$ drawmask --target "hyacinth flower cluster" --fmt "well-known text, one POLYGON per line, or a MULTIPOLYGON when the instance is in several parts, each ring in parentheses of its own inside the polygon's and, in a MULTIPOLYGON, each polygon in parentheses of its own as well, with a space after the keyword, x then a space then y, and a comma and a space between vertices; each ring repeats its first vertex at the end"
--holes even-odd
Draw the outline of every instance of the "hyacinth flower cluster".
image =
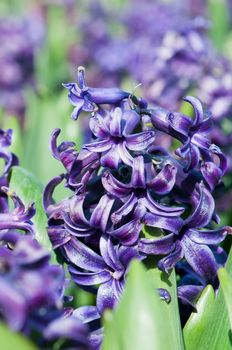
MULTIPOLYGON (((211 25, 209 21, 201 16, 206 16, 205 11, 201 12, 199 2, 176 2, 172 4, 158 1, 146 0, 142 4, 138 1, 128 2, 121 11, 103 6, 99 1, 90 4, 89 10, 83 19, 79 19, 78 28, 82 33, 82 42, 70 50, 70 59, 73 65, 84 63, 90 69, 90 79, 95 85, 118 86, 133 81, 132 85, 141 84, 140 88, 147 101, 168 109, 179 109, 182 98, 190 93, 199 98, 202 102, 212 113, 215 123, 214 130, 211 134, 212 142, 221 146, 229 154, 228 150, 231 142, 231 127, 230 117, 232 110, 231 98, 232 94, 231 64, 229 60, 219 54, 208 37, 207 32, 211 25), (224 124, 230 127, 222 126, 221 120, 225 120, 224 124), (114 23, 115 30, 111 31, 112 23, 114 23)), ((204 4, 201 4, 203 10, 204 4)))
MULTIPOLYGON (((65 172, 50 181, 44 190, 44 207, 48 216, 48 233, 54 249, 67 265, 73 281, 82 288, 96 294, 96 306, 95 311, 99 318, 106 308, 115 308, 123 292, 130 263, 134 259, 146 261, 147 257, 158 257, 158 266, 161 271, 168 273, 177 266, 193 276, 196 283, 185 283, 189 278, 183 279, 178 293, 181 300, 191 305, 205 284, 210 283, 217 287, 217 270, 225 261, 226 254, 219 245, 230 231, 229 227, 215 227, 219 222, 212 193, 222 179, 227 167, 226 159, 220 148, 210 142, 211 116, 204 114, 200 101, 189 96, 184 100, 192 106, 194 113, 193 119, 181 113, 166 111, 161 108, 148 106, 146 101, 119 90, 98 88, 98 101, 94 100, 94 95, 88 94, 88 100, 96 106, 89 114, 89 127, 92 133, 91 143, 84 144, 79 153, 72 142, 62 142, 59 146, 57 140, 60 130, 56 128, 52 134, 50 147, 54 157, 64 165, 65 172), (182 145, 173 151, 163 148, 156 141, 156 136, 160 133, 179 141, 182 145), (53 192, 63 182, 71 192, 70 196, 59 202, 53 202, 53 192), (149 120, 152 127, 145 126, 149 120), (112 102, 106 102, 109 95, 112 102)), ((80 93, 84 79, 84 71, 82 67, 78 69, 78 84, 74 83, 66 85, 72 105, 78 108, 87 100, 80 93)), ((161 296, 165 297, 165 291, 160 290, 161 296)), ((88 91, 95 91, 92 87, 88 91)))
POLYGON ((0 18, 0 42, 1 46, 0 61, 2 72, 0 79, 0 107, 9 114, 14 116, 23 117, 25 110, 25 101, 24 94, 25 88, 29 85, 34 86, 35 53, 40 44, 43 34, 43 28, 41 19, 36 12, 33 20, 19 17, 8 17, 0 18))
POLYGON ((35 229, 31 220, 35 213, 35 207, 32 202, 27 208, 17 195, 9 190, 8 175, 12 166, 17 164, 17 157, 6 149, 11 143, 12 130, 5 131, 0 130, 0 157, 6 164, 1 178, 0 207, 0 322, 6 323, 11 330, 18 332, 29 338, 42 349, 51 349, 58 340, 60 345, 59 349, 84 349, 89 350, 94 348, 94 342, 91 338, 88 327, 81 320, 84 309, 80 308, 74 311, 71 306, 65 306, 72 298, 64 295, 67 282, 63 268, 59 265, 53 265, 49 263, 50 255, 48 251, 39 244, 35 237, 35 229), (13 203, 13 209, 9 210, 9 198, 13 203))

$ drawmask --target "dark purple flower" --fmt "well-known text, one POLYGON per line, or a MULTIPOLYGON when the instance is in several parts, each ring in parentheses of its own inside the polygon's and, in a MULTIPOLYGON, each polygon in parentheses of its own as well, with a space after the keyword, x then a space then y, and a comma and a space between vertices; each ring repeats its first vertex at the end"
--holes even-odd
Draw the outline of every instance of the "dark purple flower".
MULTIPOLYGON (((181 225, 180 215, 184 212, 184 207, 171 207, 163 205, 153 199, 152 194, 163 195, 168 194, 172 189, 175 183, 176 169, 173 165, 167 162, 158 174, 153 167, 152 163, 144 163, 144 159, 143 156, 139 156, 134 159, 132 170, 131 179, 129 183, 123 183, 116 179, 109 171, 105 171, 102 177, 102 183, 107 192, 113 196, 120 199, 123 205, 116 211, 111 216, 114 223, 120 222, 124 216, 135 210, 134 219, 144 219, 145 223, 152 220, 156 223, 157 227, 177 232, 181 225)), ((119 230, 108 232, 114 236, 115 236, 119 230)))
POLYGON ((213 230, 207 228, 213 217, 215 207, 213 198, 210 193, 203 184, 201 184, 196 186, 191 198, 192 202, 192 213, 184 222, 182 228, 178 234, 172 233, 158 239, 141 239, 139 243, 139 250, 144 253, 159 255, 167 255, 159 261, 159 266, 163 271, 167 271, 174 267, 178 261, 184 258, 198 275, 203 277, 208 281, 213 281, 216 275, 218 265, 210 246, 216 246, 223 241, 226 235, 229 231, 229 228, 225 227, 213 230))
POLYGON ((84 148, 91 152, 96 152, 101 154, 101 166, 112 168, 117 168, 121 162, 128 165, 132 165, 133 161, 133 158, 130 152, 142 152, 146 150, 148 146, 152 144, 155 138, 155 134, 154 131, 147 131, 131 134, 140 122, 140 116, 135 111, 129 110, 123 110, 118 107, 102 118, 101 114, 97 114, 90 119, 90 129, 97 138, 96 143, 94 140, 92 143, 84 145, 84 148))
POLYGON ((92 88, 87 86, 85 82, 84 71, 84 67, 78 67, 78 75, 77 79, 79 84, 73 83, 63 84, 63 86, 69 90, 69 98, 70 102, 75 108, 72 114, 72 119, 76 120, 81 112, 82 110, 88 112, 94 112, 98 110, 98 105, 103 104, 116 104, 120 102, 125 98, 129 96, 129 93, 128 93, 116 88, 92 88))
POLYGON ((100 285, 97 292, 97 308, 100 314, 107 308, 113 308, 119 300, 125 284, 125 278, 129 264, 132 259, 139 259, 140 257, 136 249, 132 247, 126 247, 119 245, 114 245, 111 239, 105 235, 102 235, 99 243, 100 251, 100 255, 96 253, 88 247, 79 241, 73 240, 64 245, 64 249, 69 263, 69 271, 71 274, 74 281, 79 285, 87 286, 100 285))

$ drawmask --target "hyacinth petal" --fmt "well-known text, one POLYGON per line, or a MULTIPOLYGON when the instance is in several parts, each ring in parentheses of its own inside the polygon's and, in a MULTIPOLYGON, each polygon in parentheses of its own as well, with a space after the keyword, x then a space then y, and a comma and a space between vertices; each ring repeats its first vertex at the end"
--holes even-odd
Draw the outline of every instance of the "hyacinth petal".
POLYGON ((212 196, 202 183, 196 187, 193 194, 192 193, 193 201, 193 211, 191 215, 186 219, 184 225, 189 228, 199 228, 207 226, 211 220, 214 212, 215 206, 214 200, 212 196))
POLYGON ((17 157, 13 154, 5 150, 1 149, 0 152, 0 158, 2 158, 5 162, 5 164, 3 174, 8 174, 8 173, 12 166, 17 165, 18 165, 18 161, 17 157))
POLYGON ((101 157, 101 165, 105 168, 117 169, 119 164, 121 160, 120 161, 120 156, 118 150, 118 146, 113 144, 110 150, 106 151, 101 157))
POLYGON ((53 204, 53 200, 52 199, 53 193, 56 187, 63 181, 64 177, 63 173, 62 175, 57 176, 53 178, 53 179, 49 181, 44 190, 43 195, 43 206, 45 211, 47 212, 48 210, 49 205, 53 204))
POLYGON ((155 178, 151 180, 148 184, 149 187, 156 193, 160 195, 164 195, 170 192, 175 184, 177 172, 177 168, 171 164, 166 164, 159 174, 155 176, 155 178))
POLYGON ((117 88, 93 88, 89 87, 88 90, 88 92, 90 96, 91 101, 92 101, 97 104, 114 104, 118 103, 129 96, 129 93, 117 88))
POLYGON ((48 235, 53 247, 53 249, 56 249, 60 247, 65 245, 71 238, 71 236, 67 231, 67 230, 62 227, 53 226, 49 226, 47 230, 48 230, 48 235))
POLYGON ((131 186, 136 189, 137 188, 144 188, 145 190, 146 186, 145 172, 144 161, 143 156, 139 156, 135 158, 134 159, 132 171, 131 186))
POLYGON ((137 242, 142 226, 142 225, 139 220, 134 220, 130 221, 124 225, 116 229, 109 231, 106 233, 118 239, 122 244, 127 245, 132 245, 137 242))
POLYGON ((212 130, 213 124, 213 120, 211 115, 208 116, 208 117, 203 120, 197 128, 197 132, 201 134, 207 134, 212 130))
POLYGON ((131 195, 125 203, 116 211, 111 215, 111 219, 114 224, 116 224, 122 220, 122 218, 130 213, 138 202, 138 200, 134 194, 133 192, 131 195))
POLYGON ((206 137, 205 138, 202 134, 198 133, 196 133, 192 136, 191 141, 191 142, 199 148, 205 149, 208 150, 211 144, 210 140, 206 137))
POLYGON ((98 204, 93 211, 93 212, 90 219, 90 225, 95 228, 99 228, 103 231, 101 232, 105 232, 108 222, 110 213, 113 205, 114 203, 114 199, 108 195, 103 195, 98 204))
POLYGON ((177 295, 183 304, 189 305, 195 308, 195 305, 198 298, 203 290, 204 287, 203 286, 193 285, 182 285, 177 288, 177 295))
POLYGON ((150 192, 147 192, 147 196, 145 199, 144 197, 145 205, 147 208, 151 213, 164 216, 164 214, 168 217, 174 217, 180 215, 184 212, 185 209, 182 207, 172 207, 166 206, 156 202, 151 196, 149 193, 150 192))
POLYGON ((71 316, 69 317, 61 317, 51 322, 45 330, 44 333, 45 338, 49 340, 55 339, 59 339, 63 338, 75 341, 78 344, 82 347, 83 345, 87 346, 89 345, 88 334, 88 328, 83 324, 76 318, 75 318, 71 316))
POLYGON ((16 259, 17 263, 21 266, 27 266, 31 265, 40 264, 40 265, 48 262, 50 258, 49 252, 41 246, 40 245, 36 240, 28 236, 29 237, 24 237, 24 239, 19 239, 14 249, 14 251, 16 255, 16 259))
POLYGON ((105 171, 103 174, 102 179, 102 183, 106 191, 112 195, 118 198, 122 198, 128 196, 128 195, 131 191, 130 186, 121 182, 114 177, 109 171, 105 171))
POLYGON ((69 95, 70 103, 74 105, 75 107, 75 103, 79 101, 80 99, 81 90, 76 83, 63 83, 62 86, 66 88, 69 92, 69 95))
POLYGON ((34 231, 33 227, 30 223, 22 222, 11 221, 13 219, 11 218, 8 219, 8 220, 4 220, 1 218, 1 215, 5 215, 3 214, 0 215, 0 230, 4 230, 9 229, 9 230, 11 229, 22 230, 31 234, 34 235, 34 231))
POLYGON ((122 131, 123 136, 126 136, 132 133, 140 121, 140 115, 134 111, 130 110, 126 110, 123 114, 123 119, 125 122, 123 129, 123 133, 122 131))
POLYGON ((209 149, 212 153, 217 155, 219 159, 220 163, 219 168, 220 168, 222 172, 222 176, 224 176, 224 175, 227 170, 228 165, 227 162, 227 158, 220 149, 219 147, 213 144, 212 144, 209 149))
POLYGON ((101 285, 100 286, 98 290, 96 303, 99 313, 101 314, 107 309, 113 309, 116 304, 118 300, 117 300, 113 286, 113 277, 111 280, 101 285))
POLYGON ((93 142, 89 144, 85 144, 83 147, 83 149, 86 149, 91 152, 95 152, 100 153, 105 152, 111 149, 112 145, 112 143, 110 139, 105 139, 105 140, 93 142))
POLYGON ((0 312, 3 317, 6 321, 10 328, 14 331, 21 331, 23 327, 26 320, 26 313, 27 307, 24 297, 18 293, 11 285, 4 280, 4 278, 0 277, 0 291, 1 289, 0 298, 0 307, 1 311, 0 312))
POLYGON ((177 241, 175 245, 175 248, 173 252, 172 252, 167 256, 163 258, 159 261, 158 266, 161 270, 167 273, 174 267, 175 267, 176 263, 182 259, 184 255, 184 254, 183 250, 179 242, 177 241))
POLYGON ((187 160, 188 162, 186 167, 186 171, 188 171, 198 166, 200 159, 200 152, 198 148, 198 147, 191 143, 189 147, 189 155, 188 153, 187 160))
POLYGON ((199 124, 203 121, 204 115, 202 105, 200 101, 192 96, 186 96, 183 100, 191 104, 194 110, 195 114, 194 125, 198 125, 199 124))
POLYGON ((224 227, 219 229, 213 230, 195 230, 191 229, 186 232, 186 233, 190 239, 196 243, 210 245, 217 245, 221 243, 225 238, 228 232, 228 228, 226 227, 224 227))
POLYGON ((77 120, 83 108, 84 102, 84 100, 80 100, 76 106, 73 110, 71 114, 71 119, 73 120, 77 120))
POLYGON ((208 281, 213 281, 216 275, 218 267, 216 261, 212 252, 208 246, 202 244, 198 244, 194 242, 186 236, 184 236, 181 243, 184 253, 184 255, 187 261, 196 273, 203 277, 208 281))
POLYGON ((136 134, 128 135, 125 137, 126 141, 126 146, 129 150, 134 151, 141 151, 145 150, 154 142, 155 138, 155 132, 153 131, 146 131, 136 134))
POLYGON ((89 96, 85 96, 83 102, 84 100, 84 103, 82 109, 86 112, 95 112, 93 111, 97 110, 97 108, 95 104, 96 103, 93 103, 90 99, 89 101, 89 96))
POLYGON ((53 130, 51 135, 49 148, 51 153, 55 159, 60 160, 60 153, 58 149, 57 143, 57 139, 61 131, 61 129, 57 128, 53 130))
POLYGON ((153 239, 151 238, 148 239, 144 238, 140 239, 138 245, 138 250, 143 253, 147 254, 158 255, 162 255, 171 253, 175 248, 174 237, 173 233, 169 234, 169 235, 158 238, 153 239))
POLYGON ((83 323, 88 323, 95 320, 100 318, 100 315, 96 307, 97 306, 88 305, 90 306, 82 306, 74 310, 72 316, 78 319, 83 323))
POLYGON ((148 226, 156 227, 162 229, 167 230, 174 233, 178 233, 183 225, 183 219, 182 219, 179 217, 167 217, 164 215, 158 215, 150 213, 146 213, 143 219, 143 223, 148 226))
POLYGON ((96 113, 92 116, 91 117, 89 123, 89 127, 93 134, 98 138, 104 139, 108 137, 109 135, 109 131, 106 124, 105 119, 98 113, 96 113))
POLYGON ((79 285, 87 286, 96 285, 109 281, 112 277, 108 271, 90 272, 81 272, 72 267, 69 267, 69 273, 71 274, 73 281, 79 285))
POLYGON ((76 224, 82 224, 89 225, 89 223, 85 216, 83 206, 85 199, 85 195, 79 195, 77 196, 73 196, 71 200, 70 201, 70 210, 69 214, 72 220, 76 224))
POLYGON ((167 119, 169 123, 169 127, 171 130, 171 135, 172 135, 181 141, 184 142, 187 140, 189 133, 191 126, 192 128, 193 123, 192 119, 180 113, 170 113, 167 115, 167 119))
POLYGON ((71 235, 78 237, 87 237, 92 235, 97 232, 96 231, 96 230, 91 228, 89 225, 89 224, 85 226, 85 224, 81 225, 78 225, 72 222, 72 221, 70 218, 68 213, 64 213, 63 215, 64 225, 67 232, 71 235))
POLYGON ((75 265, 81 268, 88 270, 92 272, 97 272, 102 270, 106 268, 106 266, 102 257, 97 254, 87 246, 78 240, 76 239, 71 238, 71 239, 68 243, 64 245, 64 249, 67 257, 70 262, 75 265))
POLYGON ((1 129, 0 130, 0 147, 6 147, 10 146, 12 142, 12 138, 13 130, 11 129, 9 129, 5 131, 1 129))
POLYGON ((121 109, 117 107, 111 115, 110 123, 109 128, 110 126, 110 134, 115 137, 120 137, 122 133, 121 129, 122 111, 121 109))
POLYGON ((154 128, 165 133, 169 133, 169 126, 168 119, 167 117, 169 113, 168 110, 158 107, 150 110, 149 110, 148 114, 150 115, 152 124, 153 124, 154 128))
POLYGON ((221 170, 215 163, 211 162, 205 162, 201 167, 201 172, 206 182, 209 186, 211 191, 213 191, 215 187, 218 183, 220 180, 222 176, 222 172, 221 170))
POLYGON ((124 141, 120 143, 117 146, 117 150, 119 153, 120 158, 124 164, 128 165, 132 167, 133 165, 133 158, 129 152, 128 151, 126 147, 127 146, 126 141, 124 141))
POLYGON ((89 340, 91 348, 92 349, 97 350, 101 350, 102 345, 103 341, 104 331, 103 327, 101 328, 100 328, 91 332, 89 336, 89 340))
POLYGON ((119 266, 119 269, 123 268, 117 258, 114 257, 115 253, 114 248, 112 244, 112 242, 109 238, 109 237, 103 234, 100 239, 99 246, 101 255, 107 265, 113 270, 117 270, 119 266), (113 250, 113 253, 110 254, 110 251, 113 250))
POLYGON ((121 245, 119 248, 118 252, 118 256, 120 261, 124 267, 128 269, 128 267, 131 261, 134 259, 142 260, 144 257, 145 256, 141 256, 138 251, 137 246, 129 247, 121 245))

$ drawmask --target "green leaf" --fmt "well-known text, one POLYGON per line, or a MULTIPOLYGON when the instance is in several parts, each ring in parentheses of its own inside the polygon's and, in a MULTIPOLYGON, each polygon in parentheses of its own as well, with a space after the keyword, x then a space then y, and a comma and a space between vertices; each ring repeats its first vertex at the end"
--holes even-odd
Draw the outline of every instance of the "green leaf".
MULTIPOLYGON (((232 346, 230 334, 230 324, 228 314, 223 295, 222 288, 219 288, 219 290, 215 300, 213 300, 212 291, 204 292, 200 298, 196 306, 198 313, 193 312, 184 328, 184 338, 186 346, 186 350, 203 350, 207 349, 214 350, 231 350, 232 346), (196 331, 197 329, 201 331, 196 331)), ((227 271, 230 273, 232 265, 232 250, 229 255, 226 267, 227 271)))
POLYGON ((52 250, 50 241, 49 240, 46 229, 47 225, 47 218, 44 211, 42 204, 42 191, 43 189, 40 183, 34 175, 23 168, 18 166, 12 168, 10 179, 10 189, 15 192, 21 199, 26 206, 31 202, 35 202, 36 213, 32 220, 35 226, 35 237, 40 243, 42 245, 51 251, 52 250))
POLYGON ((216 47, 221 51, 224 47, 225 42, 228 36, 230 24, 229 10, 228 5, 228 1, 226 0, 208 0, 208 12, 209 18, 211 23, 209 33, 216 47))
MULTIPOLYGON (((154 287, 155 283, 151 281, 151 274, 146 271, 141 262, 133 261, 131 265, 125 290, 122 296, 121 300, 112 317, 108 314, 105 320, 105 334, 103 346, 103 350, 139 350, 144 349, 169 350, 179 350, 184 349, 182 341, 179 338, 180 330, 176 325, 175 317, 172 313, 168 314, 168 309, 172 307, 173 300, 168 304, 160 298, 154 287), (175 327, 175 333, 173 331, 175 327)), ((158 288, 157 284, 155 287, 158 288)))
POLYGON ((184 328, 184 336, 186 348, 187 350, 192 349, 204 349, 202 341, 202 334, 207 326, 207 324, 210 324, 212 320, 211 321, 212 308, 214 304, 214 291, 211 285, 208 285, 203 291, 199 300, 196 307, 197 311, 192 313, 187 323, 184 328))
POLYGON ((0 349, 5 350, 11 349, 12 350, 37 350, 37 347, 33 344, 25 337, 22 335, 18 333, 12 332, 7 326, 2 323, 0 323, 0 349))
POLYGON ((229 275, 225 268, 220 268, 218 271, 218 276, 224 297, 228 313, 229 316, 231 329, 232 329, 232 279, 229 275))

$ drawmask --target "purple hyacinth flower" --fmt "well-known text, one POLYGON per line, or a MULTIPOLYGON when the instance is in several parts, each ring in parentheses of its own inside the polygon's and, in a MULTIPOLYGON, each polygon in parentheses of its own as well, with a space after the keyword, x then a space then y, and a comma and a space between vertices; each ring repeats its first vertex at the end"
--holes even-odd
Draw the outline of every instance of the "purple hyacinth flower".
MULTIPOLYGON (((177 233, 180 228, 182 223, 180 216, 185 209, 181 207, 171 207, 163 205, 154 200, 151 193, 153 192, 159 195, 165 195, 171 191, 175 183, 176 170, 174 166, 168 163, 165 164, 161 172, 157 174, 153 168, 152 163, 145 164, 143 156, 139 156, 134 159, 130 184, 123 183, 118 180, 108 171, 103 172, 102 181, 104 187, 108 193, 122 201, 122 206, 112 214, 111 218, 115 224, 121 221, 123 218, 134 210, 135 211, 134 215, 135 219, 144 219, 145 223, 151 220, 156 223, 157 227, 170 230, 177 233)), ((107 232, 114 236, 118 231, 107 232)))
POLYGON ((69 263, 69 271, 73 279, 78 285, 87 286, 100 285, 97 292, 97 308, 100 314, 107 308, 113 308, 119 300, 125 284, 125 276, 127 272, 129 264, 132 259, 139 259, 140 257, 136 249, 132 247, 127 247, 120 245, 114 245, 110 237, 103 234, 100 239, 100 256, 86 245, 77 240, 72 239, 67 243, 63 247, 67 260, 69 263))
POLYGON ((19 197, 14 193, 10 191, 6 187, 2 187, 1 190, 11 198, 13 202, 14 206, 14 210, 11 212, 0 213, 0 230, 11 229, 18 229, 23 230, 32 234, 34 234, 34 231, 30 219, 34 216, 35 212, 35 207, 34 203, 29 204, 28 208, 26 209, 23 203, 19 197))
POLYGON ((101 166, 112 168, 117 168, 119 164, 123 162, 123 163, 131 166, 133 162, 133 158, 130 152, 143 152, 152 144, 155 138, 155 131, 147 131, 131 134, 140 122, 140 116, 135 111, 129 110, 123 110, 117 107, 103 117, 98 113, 90 119, 90 128, 93 134, 96 136, 97 140, 83 146, 83 148, 91 152, 96 152, 101 154, 101 166))
POLYGON ((129 97, 129 93, 119 89, 115 88, 92 88, 87 86, 85 82, 85 72, 84 67, 78 67, 78 74, 77 78, 78 84, 74 83, 63 84, 64 87, 68 89, 69 93, 69 99, 71 104, 76 107, 72 113, 72 119, 76 120, 81 112, 82 110, 88 112, 94 112, 98 110, 98 105, 103 104, 117 104, 121 102, 125 98, 129 97))
POLYGON ((65 347, 65 349, 72 349, 89 350, 93 349, 90 344, 89 338, 89 334, 87 326, 80 322, 76 317, 71 316, 69 317, 62 317, 58 318, 51 322, 45 330, 44 335, 45 339, 49 340, 54 342, 58 340, 63 339, 62 347, 65 347), (68 341, 66 346, 64 340, 68 341))
POLYGON ((207 228, 213 217, 215 207, 213 198, 210 193, 203 184, 197 185, 191 197, 192 203, 192 213, 184 222, 182 228, 178 234, 176 235, 172 233, 158 239, 141 239, 138 246, 140 251, 146 254, 155 254, 167 255, 159 261, 159 265, 160 269, 167 272, 176 265, 177 262, 184 258, 198 275, 202 276, 209 282, 214 280, 218 268, 218 264, 212 251, 209 246, 216 246, 223 241, 226 235, 230 231, 228 227, 225 227, 213 230, 207 228))

